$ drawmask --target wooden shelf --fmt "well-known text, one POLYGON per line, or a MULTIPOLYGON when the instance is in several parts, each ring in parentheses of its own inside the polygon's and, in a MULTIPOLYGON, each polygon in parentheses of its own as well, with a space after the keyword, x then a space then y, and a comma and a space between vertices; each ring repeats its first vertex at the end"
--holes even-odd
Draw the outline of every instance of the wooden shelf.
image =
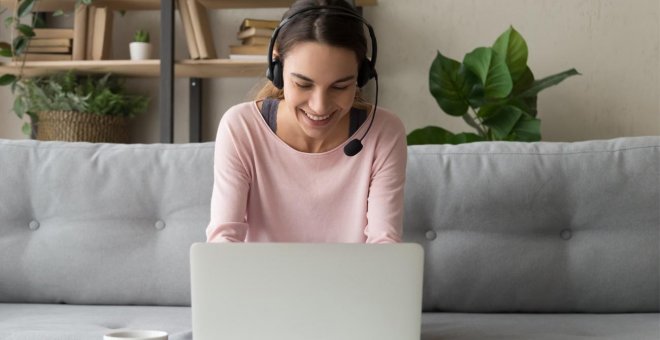
MULTIPOLYGON (((201 4, 210 9, 226 9, 257 8, 285 8, 290 6, 295 0, 198 0, 201 4)), ((93 0, 93 6, 100 7, 107 7, 116 10, 156 10, 160 9, 160 0, 93 0)), ((73 9, 77 0, 40 0, 35 4, 34 11, 53 12, 59 10, 63 10, 68 11, 73 9)), ((376 6, 377 0, 356 0, 356 6, 376 6)), ((0 0, 0 7, 13 9, 16 2, 15 0, 0 0)))
MULTIPOLYGON (((140 61, 122 60, 102 60, 100 61, 42 61, 26 62, 23 72, 25 76, 31 77, 40 76, 73 69, 81 73, 87 73, 102 74, 110 72, 119 75, 131 77, 160 77, 160 60, 144 60, 140 61)), ((185 60, 175 61, 175 77, 196 78, 237 77, 256 77, 265 75, 267 63, 258 61, 238 61, 226 59, 210 59, 206 60, 185 60)), ((20 62, 0 63, 0 74, 18 74, 20 62)))

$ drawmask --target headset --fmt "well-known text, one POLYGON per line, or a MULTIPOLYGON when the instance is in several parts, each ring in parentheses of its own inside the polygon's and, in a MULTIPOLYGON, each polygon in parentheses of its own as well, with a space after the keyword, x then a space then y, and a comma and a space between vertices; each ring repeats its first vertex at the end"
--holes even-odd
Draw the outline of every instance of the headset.
POLYGON ((331 6, 316 6, 305 8, 295 12, 281 21, 277 28, 273 31, 269 45, 268 52, 268 68, 266 74, 267 79, 271 81, 276 88, 281 89, 284 87, 283 66, 281 61, 277 58, 273 58, 273 52, 277 37, 281 29, 294 19, 302 14, 310 12, 319 12, 334 15, 352 18, 361 22, 367 27, 371 41, 372 46, 371 53, 371 59, 365 58, 361 61, 358 69, 357 86, 361 89, 371 78, 375 79, 376 85, 376 94, 369 125, 360 139, 352 139, 344 148, 344 153, 348 156, 353 156, 360 152, 363 148, 362 141, 369 131, 373 123, 378 100, 378 76, 375 67, 377 55, 377 43, 374 31, 372 27, 362 16, 351 10, 340 6, 331 6))

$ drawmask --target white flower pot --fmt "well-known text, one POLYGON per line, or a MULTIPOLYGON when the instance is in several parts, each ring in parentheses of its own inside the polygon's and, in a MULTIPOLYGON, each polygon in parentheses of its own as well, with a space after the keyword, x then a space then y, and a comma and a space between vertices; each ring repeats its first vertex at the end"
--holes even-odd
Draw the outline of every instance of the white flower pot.
POLYGON ((131 60, 142 60, 151 59, 151 44, 143 42, 132 42, 129 44, 130 54, 131 60))

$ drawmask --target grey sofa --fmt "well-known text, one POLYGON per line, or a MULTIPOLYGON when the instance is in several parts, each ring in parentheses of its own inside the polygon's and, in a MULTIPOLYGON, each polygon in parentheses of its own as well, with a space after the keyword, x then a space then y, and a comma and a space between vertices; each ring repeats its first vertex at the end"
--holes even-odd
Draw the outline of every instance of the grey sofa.
MULTIPOLYGON (((660 136, 569 143, 479 143, 456 146, 410 146, 405 198, 405 241, 423 244, 426 255, 423 312, 422 339, 660 339, 660 136)), ((111 329, 128 328, 167 330, 172 340, 191 339, 188 251, 191 243, 204 240, 211 192, 213 144, 153 145, 120 145, 0 140, 0 339, 97 339, 111 329)))

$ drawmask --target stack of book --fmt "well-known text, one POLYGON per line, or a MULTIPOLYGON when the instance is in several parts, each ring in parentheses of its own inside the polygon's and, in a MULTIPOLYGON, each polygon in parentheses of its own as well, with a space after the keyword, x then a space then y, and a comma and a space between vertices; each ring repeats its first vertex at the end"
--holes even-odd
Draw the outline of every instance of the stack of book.
POLYGON ((27 48, 24 54, 26 61, 53 61, 72 60, 72 51, 73 29, 39 28, 41 29, 34 29, 35 36, 31 39, 27 48))
POLYGON ((82 60, 105 60, 111 58, 112 27, 113 13, 110 8, 81 5, 76 7, 73 20, 73 28, 42 28, 34 29, 35 36, 30 41, 25 54, 16 59, 20 60, 33 61, 59 61, 82 60))
POLYGON ((242 22, 237 36, 241 43, 240 45, 230 45, 230 53, 229 58, 236 60, 255 60, 264 61, 268 52, 268 48, 273 31, 277 28, 279 21, 275 20, 255 19, 246 18, 242 22))

